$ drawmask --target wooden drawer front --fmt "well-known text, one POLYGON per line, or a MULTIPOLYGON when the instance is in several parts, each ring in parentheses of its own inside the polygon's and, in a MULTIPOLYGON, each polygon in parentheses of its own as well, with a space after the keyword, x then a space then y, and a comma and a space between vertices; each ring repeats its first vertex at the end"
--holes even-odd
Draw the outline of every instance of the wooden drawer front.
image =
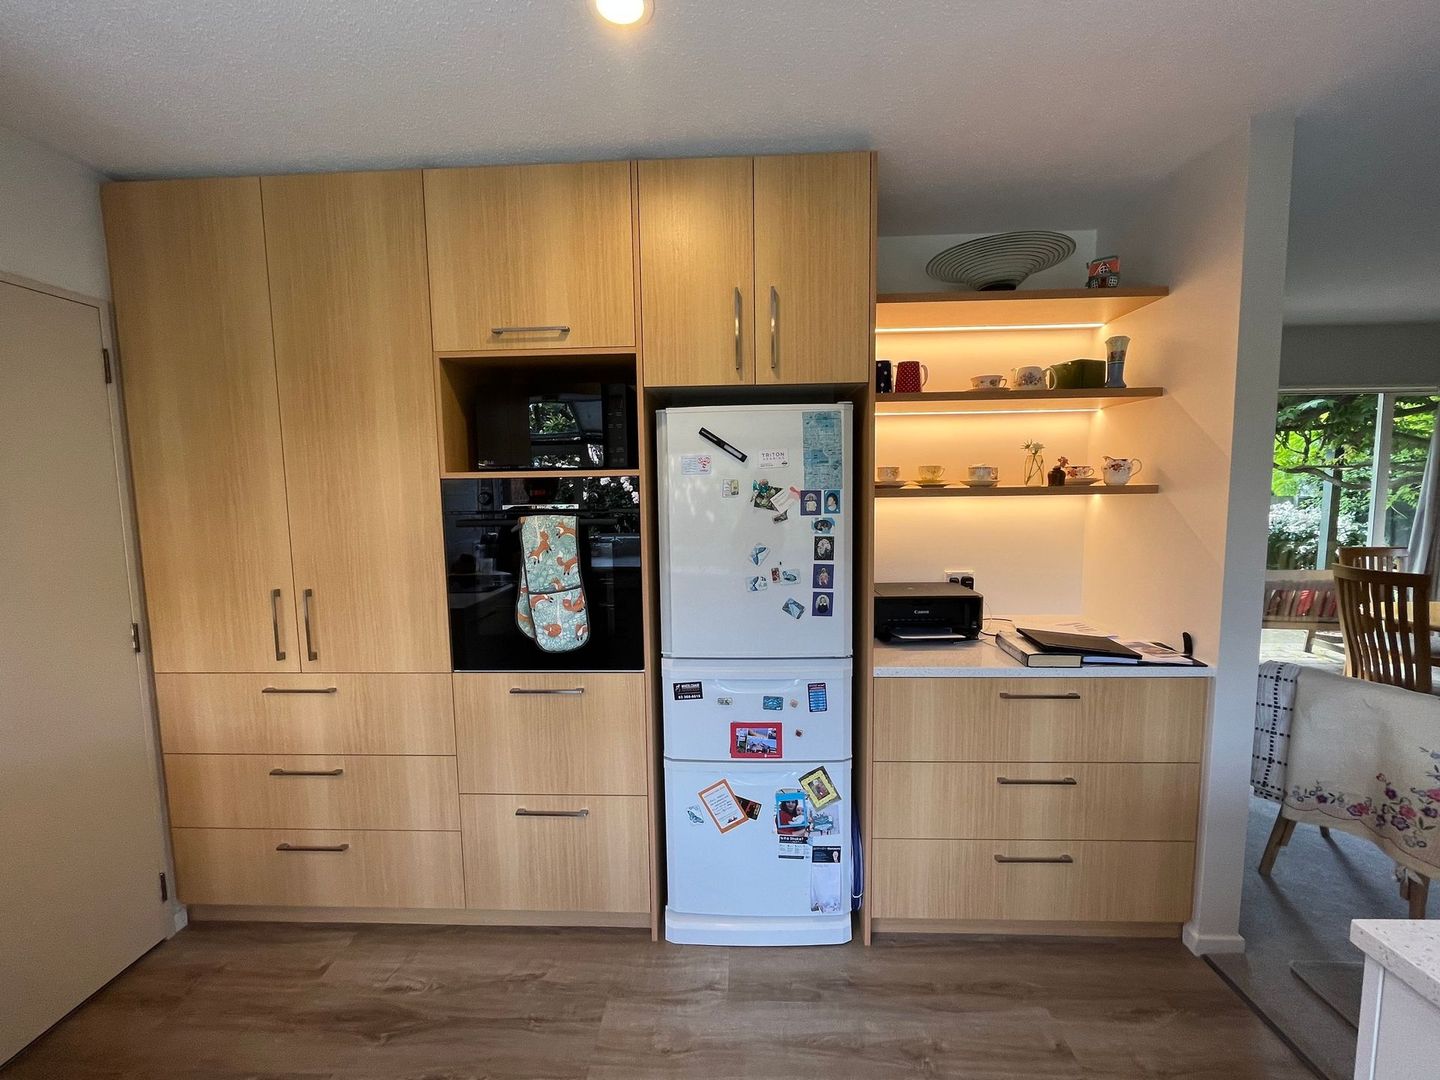
POLYGON ((875 917, 970 920, 1028 920, 1180 923, 1190 916, 1194 850, 1193 843, 1074 841, 910 840, 881 839, 874 842, 872 897, 875 917), (1007 858, 1053 859, 1068 855, 1072 862, 998 862, 997 855, 1007 858))
POLYGON ((458 791, 454 757, 420 756, 165 755, 165 767, 172 826, 190 828, 281 828, 403 830, 459 830, 458 791))
POLYGON ((1028 678, 880 678, 875 683, 875 759, 909 761, 1199 761, 1209 682, 1200 678, 1028 678))
POLYGON ((172 833, 179 900, 185 903, 232 905, 423 908, 461 908, 465 897, 459 832, 430 832, 175 828, 172 833), (295 848, 346 848, 342 850, 276 850, 285 843, 295 848))
POLYGON ((156 687, 163 747, 167 753, 234 754, 261 753, 316 754, 388 754, 453 755, 455 751, 451 676, 446 674, 226 675, 220 674, 157 674, 156 687))
POLYGON ((466 674, 455 676, 460 791, 478 793, 526 792, 645 795, 647 790, 646 716, 643 674, 466 674))
POLYGON ((650 904, 647 800, 642 797, 562 797, 542 795, 461 796, 467 907, 479 909, 549 911, 646 912, 650 904))
POLYGON ((874 770, 876 838, 978 838, 1191 841, 1195 838, 1200 766, 1188 763, 943 763, 879 762, 874 770))

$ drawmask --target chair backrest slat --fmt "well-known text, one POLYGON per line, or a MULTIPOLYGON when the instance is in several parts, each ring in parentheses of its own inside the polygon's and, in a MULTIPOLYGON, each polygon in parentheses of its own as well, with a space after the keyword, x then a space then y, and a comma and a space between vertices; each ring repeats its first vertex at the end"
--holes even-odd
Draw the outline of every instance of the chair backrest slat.
MULTIPOLYGON (((1337 589, 1340 625, 1346 647, 1346 675, 1428 693, 1432 688, 1431 629, 1429 619, 1430 576, 1340 562, 1332 570, 1337 589)), ((1342 549, 1342 551, 1382 551, 1397 552, 1402 549, 1342 549)))
POLYGON ((1405 572, 1408 568, 1408 549, 1404 547, 1387 546, 1357 547, 1341 547, 1337 549, 1336 564, 1353 566, 1368 569, 1405 572))

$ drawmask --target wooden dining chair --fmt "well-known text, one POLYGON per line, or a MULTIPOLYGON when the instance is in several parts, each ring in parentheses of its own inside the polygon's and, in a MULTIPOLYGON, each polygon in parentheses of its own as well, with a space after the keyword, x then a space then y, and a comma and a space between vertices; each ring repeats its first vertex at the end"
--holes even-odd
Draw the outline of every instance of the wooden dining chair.
POLYGON ((1338 610, 1345 649, 1346 675, 1424 693, 1433 692, 1429 598, 1431 575, 1371 569, 1341 564, 1331 568, 1337 587, 1338 610))
POLYGON ((1408 570, 1408 549, 1404 547, 1384 546, 1367 547, 1361 546, 1337 548, 1336 560, 1337 564, 1376 570, 1397 571, 1402 572, 1408 570))

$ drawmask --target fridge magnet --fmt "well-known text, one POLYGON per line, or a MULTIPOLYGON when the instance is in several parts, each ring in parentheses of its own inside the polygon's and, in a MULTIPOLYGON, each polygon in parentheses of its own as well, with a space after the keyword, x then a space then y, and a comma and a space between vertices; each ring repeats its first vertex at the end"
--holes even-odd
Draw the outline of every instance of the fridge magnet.
POLYGON ((782 605, 782 610, 793 618, 799 620, 805 612, 805 606, 792 597, 787 599, 782 605))
POLYGON ((833 607, 833 594, 828 592, 814 592, 812 596, 812 602, 811 615, 817 617, 828 617, 832 615, 833 607))
POLYGON ((770 568, 770 577, 772 582, 779 583, 781 579, 781 572, 778 566, 770 568))
POLYGON ((824 512, 828 515, 836 515, 840 513, 842 509, 842 498, 840 490, 825 490, 823 498, 823 502, 824 512))
POLYGON ((686 808, 686 814, 689 821, 692 826, 704 825, 705 819, 702 815, 701 807, 697 805, 691 805, 686 808))
POLYGON ((810 804, 817 810, 838 801, 840 797, 833 782, 824 766, 820 766, 800 777, 799 783, 809 799, 810 804))
POLYGON ((789 519, 789 510, 787 509, 774 515, 771 519, 773 523, 782 523, 789 519))
POLYGON ((722 707, 729 707, 733 705, 733 698, 726 696, 721 696, 716 698, 716 705, 722 707))
POLYGON ((753 576, 748 579, 748 591, 753 592, 757 592, 766 590, 769 584, 768 579, 764 576, 753 576))
POLYGON ((715 783, 701 790, 698 794, 706 811, 722 834, 727 832, 748 820, 727 780, 722 778, 715 783))
POLYGON ((812 529, 815 534, 822 534, 827 535, 833 533, 835 523, 833 519, 828 517, 821 517, 812 523, 812 529))
POLYGON ((762 808, 761 804, 757 801, 738 796, 736 796, 737 802, 746 815, 749 820, 758 820, 762 808))
POLYGON ((843 913, 846 899, 843 876, 842 850, 837 846, 817 846, 812 849, 810 883, 810 911, 829 915, 843 913))
POLYGON ((740 490, 740 480, 733 478, 723 478, 720 482, 720 490, 722 498, 738 497, 740 490))
POLYGON ((754 565, 758 566, 762 565, 770 550, 768 546, 756 543, 752 548, 749 558, 754 565))
POLYGON ((780 571, 780 580, 785 583, 799 583, 799 574, 794 571, 786 570, 780 571))
POLYGON ((762 449, 759 453, 758 463, 760 468, 776 468, 788 466, 788 452, 784 449, 762 449))
POLYGON ((738 461, 742 463, 747 462, 748 456, 719 436, 702 427, 698 431, 699 435, 738 461))
POLYGON ((805 859, 808 848, 808 834, 810 821, 809 810, 804 792, 782 790, 776 792, 775 817, 779 857, 783 859, 805 859))
POLYGON ((800 496, 802 516, 816 516, 820 513, 821 491, 817 489, 802 489, 800 496))
POLYGON ((696 454, 682 454, 681 459, 681 469, 682 475, 711 475, 713 460, 712 454, 704 453, 696 454))
POLYGON ((784 700, 782 696, 774 695, 764 695, 762 698, 762 709, 765 711, 783 711, 784 705, 784 700))
POLYGON ((802 433, 804 460, 804 483, 807 488, 839 488, 843 482, 843 430, 840 412, 833 410, 821 411, 810 411, 802 413, 802 433))
POLYGON ((771 484, 764 478, 752 482, 752 504, 755 508, 774 511, 778 509, 775 502, 775 496, 783 494, 781 489, 771 484))
POLYGON ((818 562, 834 562, 834 537, 817 535, 814 539, 814 560, 818 562))
POLYGON ((730 728, 730 758, 735 759, 777 759, 782 757, 783 727, 778 724, 759 724, 731 723, 730 728))
POLYGON ((812 843, 819 842, 828 842, 829 837, 838 836, 838 827, 835 817, 827 810, 812 810, 809 838, 812 843))
POLYGON ((703 700, 703 684, 697 680, 693 682, 679 682, 671 684, 675 701, 690 700, 703 700))
POLYGON ((821 712, 826 712, 828 708, 827 691, 826 683, 820 682, 807 684, 808 711, 812 713, 821 712))
POLYGON ((833 585, 834 566, 827 564, 813 564, 812 569, 812 588, 823 590, 831 589, 833 585))

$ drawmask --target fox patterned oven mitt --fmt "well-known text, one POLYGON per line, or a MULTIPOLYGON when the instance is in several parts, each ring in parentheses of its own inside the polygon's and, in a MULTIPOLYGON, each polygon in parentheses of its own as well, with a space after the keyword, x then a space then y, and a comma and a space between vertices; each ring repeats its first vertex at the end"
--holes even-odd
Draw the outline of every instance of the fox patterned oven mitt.
POLYGON ((534 515, 520 518, 522 565, 516 609, 516 619, 519 629, 535 641, 545 652, 560 653, 576 650, 588 640, 589 624, 584 589, 578 565, 578 521, 575 515, 534 515))

